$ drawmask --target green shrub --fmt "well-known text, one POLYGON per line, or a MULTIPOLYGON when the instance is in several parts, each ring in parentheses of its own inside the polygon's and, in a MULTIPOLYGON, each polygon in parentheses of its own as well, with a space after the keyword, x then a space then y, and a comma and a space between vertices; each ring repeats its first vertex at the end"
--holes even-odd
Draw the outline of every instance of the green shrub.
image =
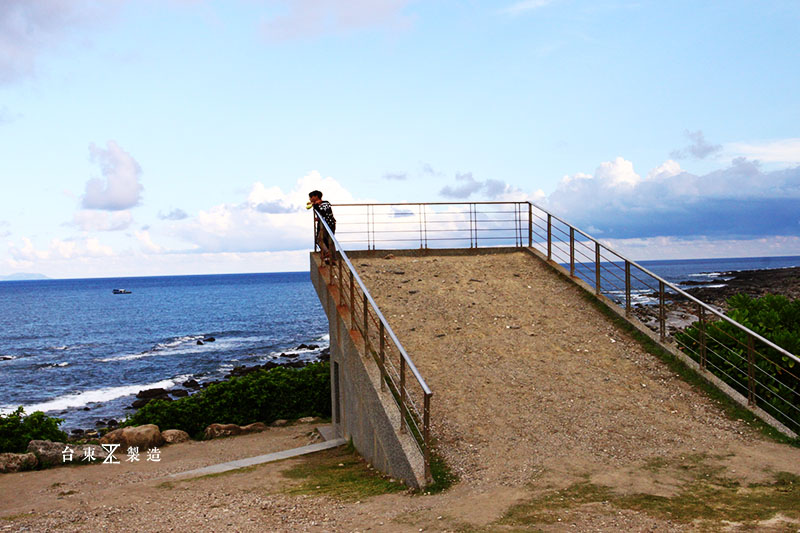
POLYGON ((170 402, 159 400, 151 401, 127 419, 123 425, 157 424, 161 429, 180 429, 200 439, 205 428, 212 423, 231 423, 243 426, 257 421, 269 423, 277 419, 294 419, 306 416, 330 416, 331 411, 329 362, 321 362, 308 365, 300 369, 279 367, 268 370, 260 370, 247 375, 209 386, 196 394, 170 402))
MULTIPOLYGON (((759 341, 755 341, 753 345, 756 404, 795 431, 800 431, 800 366, 791 358, 759 341)), ((791 353, 800 353, 800 300, 793 300, 781 295, 768 295, 755 299, 739 293, 728 300, 730 318, 791 353)), ((707 369, 747 397, 750 367, 748 361, 749 345, 748 334, 726 321, 720 320, 706 324, 705 329, 707 369)), ((700 362, 702 333, 699 322, 695 322, 691 327, 674 335, 680 349, 700 362)))
POLYGON ((21 405, 17 410, 6 415, 0 415, 0 453, 10 452, 15 453, 24 453, 27 449, 29 441, 36 440, 66 441, 67 434, 58 428, 63 419, 48 417, 42 411, 37 411, 26 416, 21 405))

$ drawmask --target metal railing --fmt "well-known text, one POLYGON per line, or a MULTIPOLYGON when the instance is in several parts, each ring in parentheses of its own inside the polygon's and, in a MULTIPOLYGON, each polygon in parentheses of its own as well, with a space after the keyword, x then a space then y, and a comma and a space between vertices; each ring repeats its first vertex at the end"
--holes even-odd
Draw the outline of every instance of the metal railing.
POLYGON ((335 208, 338 221, 337 246, 346 245, 349 249, 470 248, 504 246, 533 248, 573 277, 582 280, 598 295, 603 295, 620 305, 628 318, 648 315, 652 317, 649 327, 655 331, 660 341, 668 347, 671 343, 734 390, 755 413, 785 433, 796 435, 800 432, 800 358, 732 319, 719 310, 699 300, 550 212, 530 202, 475 202, 443 203, 362 204, 336 204, 335 208), (680 299, 696 310, 697 322, 682 333, 671 335, 667 323, 667 316, 671 306, 680 299))
MULTIPOLYGON (((346 253, 326 222, 315 214, 315 224, 320 224, 334 244, 337 261, 329 267, 328 284, 338 287, 339 298, 338 305, 348 307, 350 314, 349 330, 359 332, 363 341, 364 353, 372 356, 380 371, 381 390, 390 392, 399 410, 399 429, 401 433, 410 432, 424 459, 424 475, 426 480, 430 478, 431 433, 430 428, 431 400, 433 393, 396 336, 360 277, 346 253)), ((315 241, 315 252, 318 245, 315 241)))

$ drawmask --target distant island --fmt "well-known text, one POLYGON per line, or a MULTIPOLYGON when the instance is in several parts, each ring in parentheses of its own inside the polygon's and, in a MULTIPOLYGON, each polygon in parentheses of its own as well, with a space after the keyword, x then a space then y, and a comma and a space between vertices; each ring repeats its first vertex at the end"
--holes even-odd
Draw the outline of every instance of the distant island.
POLYGON ((41 280, 52 279, 42 274, 34 273, 15 273, 8 275, 4 276, 0 276, 0 281, 9 281, 32 280, 41 280))

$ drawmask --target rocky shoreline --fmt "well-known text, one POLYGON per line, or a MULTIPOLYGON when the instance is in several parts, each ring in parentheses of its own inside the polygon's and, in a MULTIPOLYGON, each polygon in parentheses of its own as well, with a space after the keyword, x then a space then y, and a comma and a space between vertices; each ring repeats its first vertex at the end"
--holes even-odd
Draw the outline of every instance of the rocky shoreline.
MULTIPOLYGON (((240 377, 259 370, 267 370, 278 367, 300 368, 315 362, 330 360, 330 347, 323 348, 314 360, 291 360, 296 358, 300 355, 299 350, 315 350, 321 348, 316 344, 300 344, 291 351, 281 354, 276 357, 291 361, 283 363, 269 361, 262 365, 247 366, 243 365, 234 367, 223 379, 214 380, 201 383, 192 378, 185 381, 181 384, 182 389, 177 387, 169 389, 160 388, 144 389, 138 392, 135 399, 128 409, 138 409, 154 400, 171 401, 192 395, 214 384, 220 383, 234 377, 240 377)), ((119 426, 120 422, 112 418, 112 419, 96 421, 94 428, 74 428, 69 433, 69 443, 83 443, 89 440, 95 440, 114 430, 119 426)), ((211 340, 203 339, 207 342, 213 342, 213 336, 211 340)))
MULTIPOLYGON (((727 300, 737 294, 745 294, 755 298, 770 294, 782 295, 792 299, 800 298, 800 267, 789 267, 785 268, 733 271, 722 272, 716 279, 701 282, 695 281, 685 281, 678 283, 686 293, 723 312, 728 311, 727 300)), ((667 314, 666 321, 669 335, 690 325, 697 320, 697 304, 680 294, 669 294, 667 300, 667 314)), ((634 314, 651 329, 658 330, 658 309, 656 305, 634 305, 634 314)), ((655 293, 650 296, 657 297, 655 293)))

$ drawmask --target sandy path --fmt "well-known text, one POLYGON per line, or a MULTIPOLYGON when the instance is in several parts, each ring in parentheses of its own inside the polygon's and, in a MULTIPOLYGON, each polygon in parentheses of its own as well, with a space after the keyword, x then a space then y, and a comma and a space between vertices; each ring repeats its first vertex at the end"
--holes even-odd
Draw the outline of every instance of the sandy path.
MULTIPOLYGON (((223 476, 190 480, 165 488, 156 477, 168 469, 184 469, 306 444, 309 427, 279 428, 263 434, 164 448, 165 466, 141 468, 139 464, 113 472, 102 465, 0 476, 0 517, 36 511, 0 522, 0 531, 84 531, 100 527, 108 531, 230 530, 250 531, 695 531, 698 525, 597 501, 562 506, 557 519, 522 524, 499 521, 513 506, 584 481, 610 488, 616 494, 646 493, 670 498, 687 487, 694 472, 724 473, 726 481, 748 484, 769 481, 776 472, 800 473, 800 450, 766 441, 743 422, 727 419, 713 402, 681 380, 584 300, 578 290, 536 259, 522 253, 494 256, 355 259, 356 265, 397 334, 434 391, 433 408, 434 431, 441 452, 462 480, 450 490, 437 496, 386 495, 349 503, 322 497, 290 496, 279 491, 288 483, 280 472, 303 459, 295 459, 223 476)), ((759 531, 786 531, 792 521, 760 522, 759 531)), ((711 531, 737 529, 720 521, 702 527, 711 531)))

